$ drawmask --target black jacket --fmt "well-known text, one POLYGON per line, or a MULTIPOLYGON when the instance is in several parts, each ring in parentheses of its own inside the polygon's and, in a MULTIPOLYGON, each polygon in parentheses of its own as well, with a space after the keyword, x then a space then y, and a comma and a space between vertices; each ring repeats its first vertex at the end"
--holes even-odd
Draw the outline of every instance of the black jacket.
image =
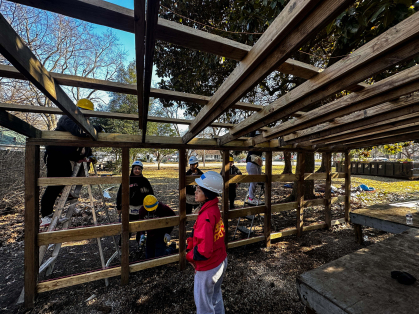
MULTIPOLYGON (((193 185, 187 185, 186 188, 186 194, 190 195, 194 195, 195 193, 195 186, 193 185)), ((197 177, 202 175, 203 173, 198 167, 197 169, 197 173, 191 173, 193 172, 189 169, 186 173, 187 176, 193 175, 197 176, 197 177)))
MULTIPOLYGON (((164 204, 160 201, 159 204, 156 210, 149 212, 142 206, 139 211, 139 220, 148 219, 152 219, 172 216, 176 216, 175 212, 168 206, 164 204)), ((170 234, 172 231, 174 227, 173 226, 171 227, 167 227, 158 229, 148 230, 147 233, 147 237, 148 237, 147 241, 151 240, 153 238, 163 238, 166 233, 170 234)), ((141 233, 142 235, 146 232, 142 231, 141 233)))
MULTIPOLYGON (((74 161, 78 161, 84 158, 92 155, 92 151, 90 147, 84 147, 62 146, 46 146, 46 155, 54 156, 54 158, 63 158, 74 161)), ((56 127, 55 131, 62 131, 69 132, 75 136, 84 138, 89 136, 74 122, 74 121, 64 114, 59 120, 56 127)), ((102 128, 99 126, 94 126, 98 131, 102 128)))
MULTIPOLYGON (((230 168, 230 175, 242 175, 242 172, 234 165, 233 164, 230 168)), ((233 183, 228 187, 232 188, 236 188, 236 183, 233 183)), ((222 176, 222 171, 220 173, 222 176)))
MULTIPOLYGON (((143 205, 144 198, 148 195, 154 195, 154 193, 150 183, 144 176, 130 176, 130 205, 137 206, 143 205)), ((122 210, 122 185, 120 185, 117 195, 116 202, 117 210, 122 210)))

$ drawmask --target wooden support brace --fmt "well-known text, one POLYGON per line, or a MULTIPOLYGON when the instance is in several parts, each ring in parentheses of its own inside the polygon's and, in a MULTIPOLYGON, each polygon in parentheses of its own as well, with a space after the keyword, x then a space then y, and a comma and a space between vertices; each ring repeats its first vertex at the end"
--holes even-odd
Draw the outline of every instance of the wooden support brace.
POLYGON ((39 228, 39 189, 36 183, 39 176, 40 156, 40 150, 38 145, 26 145, 25 156, 25 216, 24 259, 24 300, 26 308, 33 308, 36 297, 38 276, 39 260, 39 248, 37 243, 37 239, 39 228))
POLYGON ((134 10, 135 32, 136 63, 137 79, 137 98, 138 104, 139 124, 139 129, 142 129, 143 125, 143 121, 142 117, 144 96, 144 57, 145 45, 144 47, 145 31, 145 0, 134 0, 134 10))
POLYGON ((183 148, 179 150, 179 266, 180 270, 186 269, 186 179, 185 181, 186 175, 185 169, 186 167, 186 150, 183 148))
POLYGON ((345 151, 345 222, 349 222, 350 203, 351 193, 351 167, 350 156, 349 151, 345 151))
POLYGON ((122 151, 122 223, 121 246, 121 250, 122 254, 121 259, 121 285, 127 285, 129 281, 129 274, 130 270, 129 265, 129 196, 129 186, 130 182, 129 175, 129 148, 123 148, 122 151))
POLYGON ((355 239, 356 243, 361 244, 365 243, 364 242, 363 240, 362 225, 358 224, 354 224, 355 239))
POLYGON ((299 152, 297 155, 297 169, 296 173, 297 177, 297 193, 296 197, 297 207, 297 222, 296 220, 297 236, 301 237, 303 231, 304 215, 304 174, 305 164, 304 153, 299 152))
POLYGON ((26 122, 11 114, 1 109, 0 110, 0 125, 5 127, 18 133, 26 136, 32 138, 41 138, 42 134, 42 131, 34 127, 26 122))
POLYGON ((223 170, 222 172, 224 180, 224 187, 222 195, 222 208, 223 220, 225 232, 225 244, 227 248, 228 246, 228 227, 229 199, 229 179, 230 173, 229 150, 224 150, 223 153, 223 170))
POLYGON ((264 227, 265 243, 267 248, 270 248, 271 244, 271 240, 270 236, 271 232, 271 213, 272 207, 271 209, 272 186, 272 152, 266 152, 265 165, 266 184, 265 187, 265 201, 266 211, 264 217, 264 227))
POLYGON ((331 152, 327 152, 323 154, 323 157, 325 157, 326 182, 325 189, 325 221, 327 225, 328 228, 331 228, 331 176, 331 152))

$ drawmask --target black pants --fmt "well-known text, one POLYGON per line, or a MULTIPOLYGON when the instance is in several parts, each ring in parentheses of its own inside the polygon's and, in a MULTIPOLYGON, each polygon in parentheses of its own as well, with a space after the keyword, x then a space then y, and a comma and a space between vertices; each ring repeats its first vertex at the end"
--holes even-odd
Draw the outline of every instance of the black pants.
POLYGON ((235 208, 234 201, 236 197, 236 184, 234 183, 235 184, 230 184, 229 187, 229 193, 230 209, 235 208))
MULTIPOLYGON (((47 155, 47 177, 71 177, 72 173, 72 166, 70 161, 62 157, 64 156, 59 156, 47 155)), ((41 202, 41 213, 42 217, 48 216, 53 213, 53 208, 57 197, 60 193, 63 190, 64 186, 48 186, 45 191, 42 197, 41 202)))

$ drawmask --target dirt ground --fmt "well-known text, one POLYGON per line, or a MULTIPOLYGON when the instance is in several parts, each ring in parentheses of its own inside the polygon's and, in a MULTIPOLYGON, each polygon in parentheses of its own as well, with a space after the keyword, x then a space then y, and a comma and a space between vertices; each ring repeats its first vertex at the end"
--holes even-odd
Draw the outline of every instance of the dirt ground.
MULTIPOLYGON (((354 242, 353 230, 350 225, 339 225, 329 231, 319 230, 308 232, 298 239, 294 236, 282 238, 273 243, 271 250, 266 250, 262 243, 258 243, 229 250, 227 275, 223 284, 223 296, 227 313, 304 313, 304 309, 297 296, 295 280, 298 275, 364 247, 354 242)), ((103 280, 40 294, 33 313, 195 313, 195 307, 193 297, 193 270, 190 266, 183 272, 179 272, 177 263, 163 266, 131 274, 129 286, 120 287, 118 277, 110 278, 110 285, 106 287, 103 280)), ((0 313, 24 313, 23 306, 15 305, 23 285, 23 194, 17 191, 0 201, 0 257, 2 272, 0 272, 0 313)), ((40 280, 48 280, 101 268, 96 239, 85 241, 64 243, 53 272, 50 276, 40 274, 40 280)), ((144 173, 151 182, 159 200, 169 205, 177 212, 178 195, 176 169, 159 171, 150 169, 144 173)), ((416 192, 407 196, 391 193, 377 194, 373 197, 361 193, 353 198, 353 207, 358 208, 373 202, 403 201, 417 196, 416 192)), ((78 214, 73 217, 72 226, 92 225, 91 209, 87 203, 87 189, 82 192, 82 201, 77 206, 78 214)), ((295 211, 273 214, 273 231, 295 227, 295 211)), ((292 189, 284 187, 284 183, 273 183, 273 203, 280 203, 290 194, 292 189)), ((323 207, 312 207, 305 210, 305 224, 323 221, 323 207)), ((366 229, 368 240, 365 245, 381 241, 392 235, 372 229, 366 229)), ((106 260, 116 251, 111 238, 103 238, 102 244, 106 260)), ((118 219, 114 207, 117 188, 109 191, 112 197, 107 204, 113 223, 118 219)), ((248 185, 243 184, 239 187, 236 206, 243 204, 248 185)), ((343 205, 333 205, 332 211, 333 219, 343 218, 343 205)), ((136 252, 135 237, 132 237, 130 262, 143 258, 136 252)), ((262 218, 255 221, 255 235, 262 234, 262 218)), ((229 225, 229 235, 231 241, 238 220, 232 220, 229 225)), ((98 188, 94 189, 97 208, 101 205, 98 188)), ((102 210, 99 214, 100 223, 107 222, 106 216, 102 210)), ((178 230, 176 226, 172 234, 173 241, 177 242, 178 230)), ((324 196, 319 188, 316 197, 320 198, 324 196)), ((338 180, 333 182, 336 187, 343 182, 338 180)), ((236 239, 246 237, 239 233, 236 239)), ((192 222, 186 229, 191 232, 192 222)), ((374 181, 374 176, 366 179, 374 181)), ((110 265, 119 264, 118 260, 110 265)), ((245 221, 245 225, 249 226, 249 221, 245 221)))

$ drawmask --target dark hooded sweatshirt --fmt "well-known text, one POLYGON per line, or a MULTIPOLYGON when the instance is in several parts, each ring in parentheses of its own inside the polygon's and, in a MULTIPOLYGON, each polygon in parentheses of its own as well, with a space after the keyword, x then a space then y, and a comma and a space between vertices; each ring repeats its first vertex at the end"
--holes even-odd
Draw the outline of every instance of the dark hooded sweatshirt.
MULTIPOLYGON (((144 198, 148 195, 154 195, 154 192, 149 181, 143 176, 134 176, 131 170, 130 181, 130 203, 128 204, 135 206, 139 206, 143 205, 144 198)), ((120 185, 117 195, 116 202, 117 210, 122 210, 122 185, 120 185)))

